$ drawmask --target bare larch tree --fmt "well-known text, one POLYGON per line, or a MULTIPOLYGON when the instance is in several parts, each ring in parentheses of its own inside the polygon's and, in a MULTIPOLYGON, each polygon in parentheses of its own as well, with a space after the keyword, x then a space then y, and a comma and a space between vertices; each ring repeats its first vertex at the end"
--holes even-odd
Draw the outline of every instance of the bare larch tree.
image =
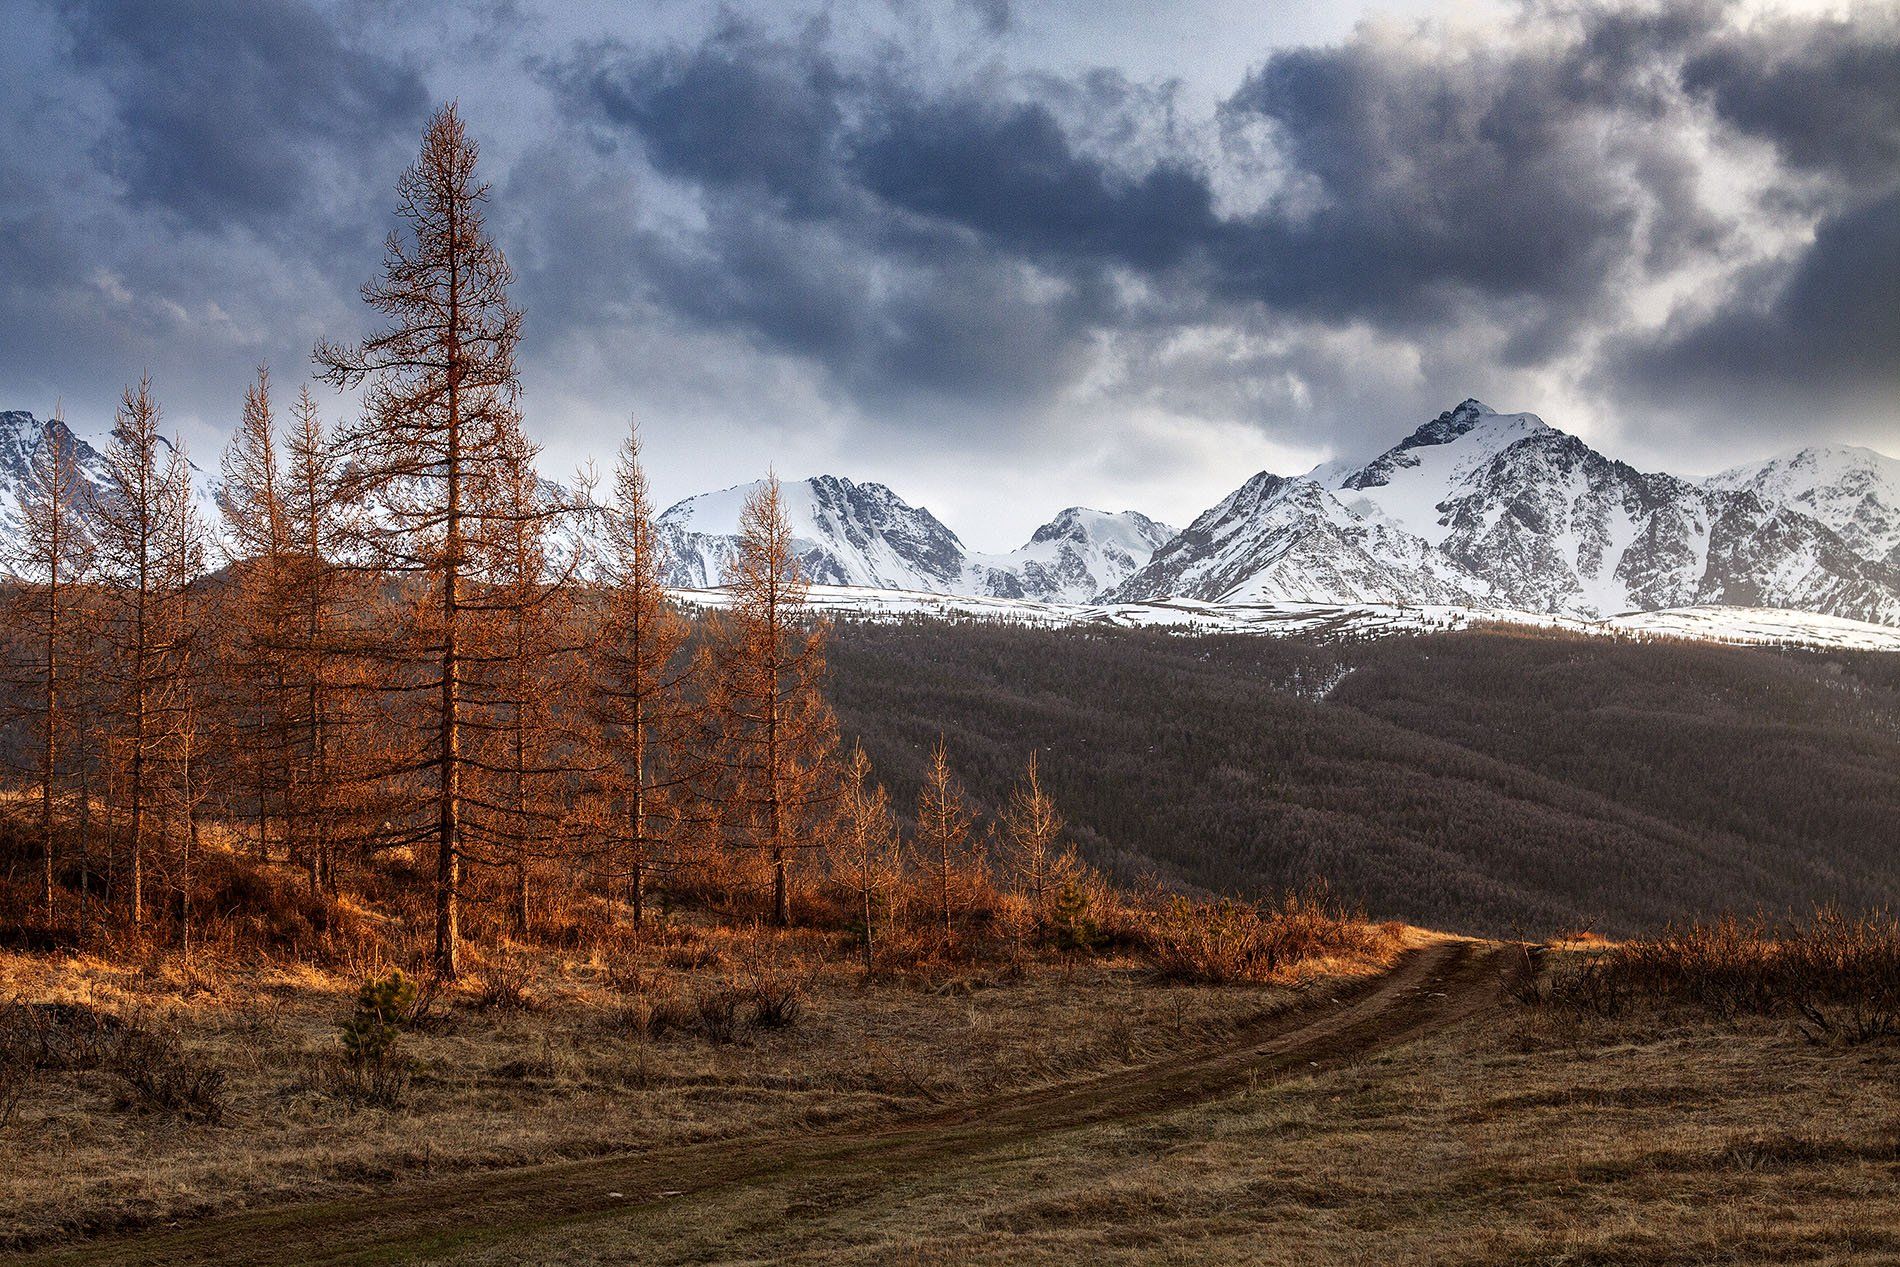
POLYGON ((438 111, 426 128, 419 158, 398 182, 398 212, 409 232, 389 235, 383 277, 363 286, 363 298, 387 320, 383 329, 356 346, 320 343, 314 353, 324 379, 340 386, 369 385, 363 420, 339 432, 361 496, 377 500, 381 530, 374 535, 386 568, 422 575, 433 588, 436 615, 425 651, 432 675, 421 687, 436 696, 426 742, 435 780, 432 834, 436 853, 435 967, 450 978, 458 971, 460 881, 463 856, 464 702, 464 585, 473 547, 485 533, 508 437, 514 428, 518 382, 514 358, 521 318, 507 297, 514 274, 482 223, 489 187, 476 181, 477 150, 452 104, 438 111))
POLYGON ((30 640, 30 674, 37 681, 38 781, 42 914, 49 927, 55 919, 55 813, 61 756, 64 657, 76 612, 76 597, 91 565, 91 537, 87 522, 89 489, 77 465, 74 439, 64 424, 63 413, 58 407, 45 424, 19 492, 21 529, 13 568, 20 581, 21 616, 30 640))

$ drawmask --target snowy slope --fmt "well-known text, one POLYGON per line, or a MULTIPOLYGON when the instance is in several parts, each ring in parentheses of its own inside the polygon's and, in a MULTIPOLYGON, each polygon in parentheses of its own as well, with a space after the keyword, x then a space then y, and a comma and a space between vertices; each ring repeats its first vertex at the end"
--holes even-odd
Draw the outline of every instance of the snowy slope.
MULTIPOLYGON (((10 556, 13 544, 20 541, 23 525, 20 504, 20 494, 28 479, 33 460, 46 442, 47 424, 24 411, 0 412, 0 547, 10 556)), ((102 455, 63 424, 56 422, 52 426, 56 445, 71 446, 79 474, 90 491, 95 493, 105 485, 105 470, 102 455)))
MULTIPOLYGON (((781 483, 781 500, 806 577, 814 583, 940 591, 956 587, 964 575, 965 552, 958 538, 925 509, 910 506, 884 485, 823 476, 781 483)), ((689 498, 664 511, 657 522, 668 554, 667 579, 672 584, 698 586, 721 584, 728 575, 737 551, 741 512, 747 498, 764 485, 759 481, 689 498)))
POLYGON ((1112 595, 1120 600, 1150 600, 1171 595, 1214 601, 1254 599, 1467 603, 1585 619, 1711 603, 1800 609, 1900 625, 1900 569, 1862 557, 1826 524, 1788 504, 1769 502, 1752 491, 1708 487, 1670 475, 1641 472, 1526 413, 1502 414, 1469 399, 1425 424, 1369 463, 1329 462, 1298 481, 1260 474, 1203 516, 1112 595))
POLYGON ((1362 518, 1313 482, 1263 473, 1252 478, 1164 546, 1142 570, 1108 596, 1115 602, 1146 602, 1174 596, 1221 603, 1288 601, 1331 603, 1475 603, 1483 586, 1443 563, 1425 542, 1387 523, 1362 518))
MULTIPOLYGON (((1900 651, 1900 629, 1836 617, 1778 609, 1703 606, 1631 614, 1604 620, 1582 620, 1513 610, 1438 604, 1418 605, 1281 601, 1215 604, 1184 599, 1143 602, 1075 604, 859 587, 813 586, 810 607, 835 619, 895 620, 918 616, 1046 627, 1105 625, 1186 633, 1232 633, 1329 638, 1390 636, 1503 624, 1607 636, 1675 637, 1721 643, 1900 651)), ((731 600, 724 589, 675 589, 673 599, 691 607, 722 607, 731 600)))
POLYGON ((1858 446, 1812 446, 1762 461, 1734 467, 1704 481, 1707 487, 1724 492, 1750 491, 1767 503, 1785 506, 1831 527, 1854 552, 1869 560, 1900 566, 1900 461, 1858 446))
MULTIPOLYGON (((1084 601, 1113 586, 1142 565, 1172 530, 1134 512, 1110 514, 1078 507, 1064 511, 1017 550, 1003 555, 976 555, 926 509, 910 505, 884 485, 820 476, 781 484, 781 498, 806 575, 813 583, 1058 601, 1084 601)), ((764 485, 760 482, 688 498, 665 511, 658 521, 669 560, 665 574, 669 584, 699 588, 723 583, 737 554, 740 514, 747 497, 764 485)))
POLYGON ((1035 532, 1029 542, 1006 555, 972 556, 969 562, 969 591, 1055 602, 1086 602, 1114 589, 1147 562, 1159 547, 1175 535, 1174 530, 1135 511, 1112 513, 1071 506, 1035 532))
POLYGON ((1552 429, 1533 413, 1499 414, 1479 402, 1469 399, 1421 428, 1361 468, 1331 472, 1333 478, 1327 484, 1351 510, 1369 518, 1382 519, 1433 545, 1442 545, 1453 531, 1447 498, 1476 478, 1512 445, 1531 437, 1552 433, 1552 429))

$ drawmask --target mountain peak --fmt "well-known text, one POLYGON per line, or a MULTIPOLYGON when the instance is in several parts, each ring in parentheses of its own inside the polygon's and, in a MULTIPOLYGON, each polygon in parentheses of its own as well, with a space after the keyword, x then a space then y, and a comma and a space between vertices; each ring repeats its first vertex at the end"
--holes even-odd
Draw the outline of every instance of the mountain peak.
POLYGON ((1478 431, 1520 432, 1526 433, 1550 429, 1539 417, 1530 413, 1502 414, 1474 398, 1468 398, 1458 405, 1419 427, 1397 447, 1404 448, 1448 443, 1478 431))
POLYGON ((1061 511, 1035 531, 1030 540, 1030 545, 1059 541, 1085 542, 1099 540, 1137 544, 1151 550, 1173 534, 1173 530, 1136 511, 1106 512, 1083 506, 1071 506, 1061 511))
MULTIPOLYGON (((1086 601, 1140 567, 1173 531, 1135 512, 1112 514, 1077 506, 1066 509, 1038 531, 1030 543, 1007 555, 980 555, 969 552, 957 536, 923 507, 912 505, 884 484, 826 474, 781 482, 782 502, 806 576, 815 583, 1073 602, 1086 601)), ((731 574, 742 504, 759 482, 688 498, 667 509, 657 521, 667 544, 667 583, 690 588, 720 585, 731 574)))
POLYGON ((1752 493, 1768 503, 1789 506, 1830 526, 1860 557, 1900 567, 1900 461, 1868 448, 1849 445, 1812 445, 1757 462, 1731 468, 1703 481, 1707 489, 1752 493))

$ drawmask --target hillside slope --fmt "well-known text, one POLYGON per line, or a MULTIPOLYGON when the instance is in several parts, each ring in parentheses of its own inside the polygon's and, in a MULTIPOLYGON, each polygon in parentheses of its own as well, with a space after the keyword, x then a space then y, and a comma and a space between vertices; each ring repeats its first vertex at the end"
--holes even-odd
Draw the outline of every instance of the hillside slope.
POLYGON ((1474 932, 1546 931, 1590 922, 1606 932, 1632 931, 1723 909, 1798 909, 1825 900, 1861 907, 1900 899, 1900 660, 1891 656, 1608 641, 1486 630, 1333 645, 1231 636, 1184 639, 1133 631, 1039 630, 921 624, 838 628, 832 687, 846 735, 861 735, 901 806, 912 803, 927 748, 941 730, 977 799, 998 805, 1032 747, 1090 858, 1126 878, 1146 873, 1219 891, 1253 892, 1321 877, 1373 913, 1474 932))

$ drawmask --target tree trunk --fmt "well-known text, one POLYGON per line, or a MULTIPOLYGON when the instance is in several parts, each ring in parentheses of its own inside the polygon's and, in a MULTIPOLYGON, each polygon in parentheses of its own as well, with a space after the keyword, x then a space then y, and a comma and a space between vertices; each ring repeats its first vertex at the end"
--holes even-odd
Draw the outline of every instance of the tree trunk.
POLYGON ((783 848, 774 849, 772 858, 774 893, 773 907, 775 924, 782 928, 790 926, 790 912, 787 867, 787 859, 783 848))
MULTIPOLYGON (((447 315, 442 339, 447 352, 447 401, 448 417, 443 588, 443 647, 440 718, 441 765, 437 871, 436 969, 444 978, 455 979, 459 969, 459 891, 461 875, 460 840, 460 791, 459 590, 462 547, 461 505, 460 364, 459 273, 451 263, 447 315)), ((452 219, 448 237, 454 242, 456 229, 452 219)))
MULTIPOLYGON (((58 593, 56 577, 49 587, 46 659, 47 669, 41 798, 42 896, 43 915, 49 929, 54 921, 54 776, 57 751, 57 647, 58 593)), ((59 541, 54 537, 55 568, 59 541)))

